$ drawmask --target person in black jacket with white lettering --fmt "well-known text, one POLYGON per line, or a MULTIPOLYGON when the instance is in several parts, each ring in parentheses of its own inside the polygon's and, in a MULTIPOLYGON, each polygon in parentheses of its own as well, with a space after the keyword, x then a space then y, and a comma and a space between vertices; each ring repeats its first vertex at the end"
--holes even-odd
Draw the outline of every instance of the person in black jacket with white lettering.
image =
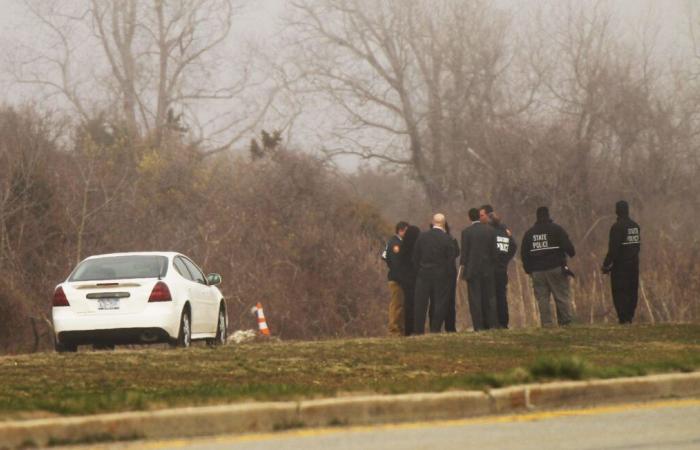
POLYGON ((566 258, 575 256, 575 250, 565 230, 550 219, 548 208, 543 206, 538 208, 536 213, 537 221, 524 235, 521 248, 521 257, 525 272, 531 275, 534 293, 539 307, 542 326, 552 326, 550 303, 550 293, 554 296, 557 314, 557 321, 559 325, 569 325, 573 319, 571 308, 570 291, 568 277, 571 273, 566 264, 566 258))
POLYGON ((487 204, 481 207, 488 215, 490 224, 496 229, 497 239, 497 254, 494 274, 495 282, 495 291, 496 303, 498 314, 498 326, 501 328, 508 328, 509 320, 509 315, 507 297, 508 273, 508 264, 517 252, 517 245, 511 231, 501 220, 500 215, 495 212, 492 206, 487 204))
POLYGON ((629 217, 629 206, 626 201, 622 200, 616 203, 617 220, 610 229, 608 251, 603 264, 602 270, 604 274, 610 273, 613 301, 620 324, 627 324, 632 322, 637 304, 638 298, 639 274, 639 256, 641 244, 640 226, 629 217))

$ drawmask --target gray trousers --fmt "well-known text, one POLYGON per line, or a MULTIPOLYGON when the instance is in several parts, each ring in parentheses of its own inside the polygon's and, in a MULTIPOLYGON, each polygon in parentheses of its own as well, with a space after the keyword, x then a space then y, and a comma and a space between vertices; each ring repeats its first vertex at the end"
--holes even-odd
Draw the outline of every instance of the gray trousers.
POLYGON ((566 325, 572 322, 572 318, 570 292, 568 277, 562 273, 562 269, 558 267, 546 271, 532 272, 533 291, 538 304, 542 326, 552 326, 552 315, 550 305, 550 293, 554 296, 555 303, 557 314, 557 321, 559 325, 566 325))

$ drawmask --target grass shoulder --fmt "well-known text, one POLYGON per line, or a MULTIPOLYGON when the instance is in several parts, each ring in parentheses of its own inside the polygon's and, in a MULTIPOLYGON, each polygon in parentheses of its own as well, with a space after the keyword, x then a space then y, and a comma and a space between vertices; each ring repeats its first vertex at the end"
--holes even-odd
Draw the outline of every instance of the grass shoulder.
POLYGON ((272 341, 212 348, 198 347, 186 350, 151 348, 110 352, 83 352, 65 355, 51 353, 3 357, 0 362, 0 420, 121 411, 252 401, 289 400, 372 393, 437 392, 454 389, 477 389, 559 379, 609 378, 659 373, 700 370, 700 324, 666 324, 660 325, 572 327, 560 329, 526 329, 434 335, 405 338, 340 339, 308 342, 272 341))

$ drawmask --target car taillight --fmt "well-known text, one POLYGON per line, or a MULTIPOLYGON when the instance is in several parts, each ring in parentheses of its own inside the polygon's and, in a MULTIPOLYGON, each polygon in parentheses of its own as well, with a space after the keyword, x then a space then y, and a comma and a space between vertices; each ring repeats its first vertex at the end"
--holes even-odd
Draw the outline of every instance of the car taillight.
POLYGON ((172 299, 171 294, 167 285, 164 282, 160 281, 154 286, 148 301, 152 302, 171 301, 172 299))
POLYGON ((62 287, 59 286, 54 292, 53 301, 52 303, 53 307, 59 307, 70 306, 70 305, 64 292, 62 288, 62 287))

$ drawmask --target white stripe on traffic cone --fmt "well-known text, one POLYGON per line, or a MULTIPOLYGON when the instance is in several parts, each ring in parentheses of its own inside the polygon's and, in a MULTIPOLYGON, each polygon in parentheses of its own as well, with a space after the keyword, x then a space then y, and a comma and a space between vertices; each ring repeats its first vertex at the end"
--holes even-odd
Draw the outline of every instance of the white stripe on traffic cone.
POLYGON ((270 331, 266 322, 263 309, 261 304, 262 303, 258 302, 255 307, 252 308, 252 312, 253 312, 257 315, 258 327, 261 334, 266 336, 270 336, 270 331))

